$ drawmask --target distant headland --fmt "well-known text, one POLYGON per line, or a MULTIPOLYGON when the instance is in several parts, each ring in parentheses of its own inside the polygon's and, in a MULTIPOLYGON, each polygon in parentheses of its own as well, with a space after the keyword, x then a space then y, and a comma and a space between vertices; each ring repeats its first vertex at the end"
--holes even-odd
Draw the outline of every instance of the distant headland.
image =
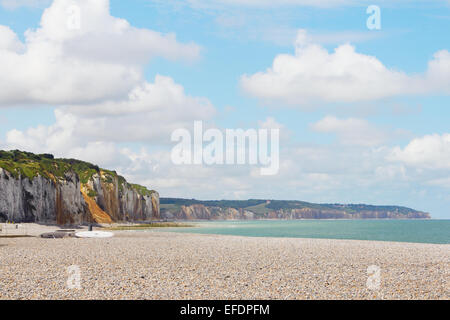
POLYGON ((214 219, 218 220, 237 219, 427 219, 431 218, 429 213, 423 212, 408 208, 399 206, 378 206, 362 204, 320 204, 291 200, 263 200, 259 199, 241 200, 217 200, 204 201, 192 199, 166 198, 160 198, 161 218, 190 220, 197 219, 214 219))

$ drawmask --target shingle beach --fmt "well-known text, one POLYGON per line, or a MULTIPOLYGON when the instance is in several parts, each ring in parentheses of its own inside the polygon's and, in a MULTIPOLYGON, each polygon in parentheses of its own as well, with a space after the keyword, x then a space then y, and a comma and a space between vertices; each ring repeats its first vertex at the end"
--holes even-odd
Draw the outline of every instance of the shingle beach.
POLYGON ((23 238, 0 238, 0 299, 449 299, 450 245, 344 240, 282 238, 258 238, 161 232, 114 231, 115 237, 104 239, 88 239, 66 238, 61 239, 23 238), (67 281, 71 274, 67 268, 73 265, 79 266, 81 289, 68 287, 67 281), (368 288, 368 266, 376 266, 380 271, 380 282, 368 288))

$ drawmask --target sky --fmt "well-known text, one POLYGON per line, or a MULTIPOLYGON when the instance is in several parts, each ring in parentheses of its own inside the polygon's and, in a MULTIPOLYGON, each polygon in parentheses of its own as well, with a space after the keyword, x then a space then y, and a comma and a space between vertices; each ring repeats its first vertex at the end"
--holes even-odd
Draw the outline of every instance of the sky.
POLYGON ((85 160, 116 171, 132 182, 157 190, 161 196, 206 199, 265 199, 298 200, 326 203, 360 203, 405 206, 428 212, 435 218, 450 218, 450 0, 419 1, 289 0, 135 0, 131 1, 103 0, 0 0, 0 150, 17 149, 85 160), (205 127, 220 129, 280 129, 280 169, 276 175, 261 176, 253 165, 175 165, 171 159, 171 134, 178 128, 192 129, 194 121, 203 121, 205 127), (368 28, 367 20, 373 15, 366 9, 375 4, 380 10, 380 29, 368 28))

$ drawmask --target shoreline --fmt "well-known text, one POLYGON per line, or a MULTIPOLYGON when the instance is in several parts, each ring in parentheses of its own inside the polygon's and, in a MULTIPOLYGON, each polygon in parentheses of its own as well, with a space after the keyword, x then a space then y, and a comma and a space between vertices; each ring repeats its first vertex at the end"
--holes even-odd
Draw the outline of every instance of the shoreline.
MULTIPOLYGON (((391 243, 449 245, 450 243, 434 242, 422 242, 393 240, 373 239, 332 238, 323 237, 293 236, 254 235, 247 235, 219 233, 183 232, 181 230, 196 228, 209 228, 205 224, 217 222, 240 222, 249 220, 229 220, 211 221, 177 220, 172 223, 189 224, 201 223, 196 225, 171 227, 171 226, 141 228, 143 229, 118 230, 113 228, 125 226, 137 226, 146 222, 138 222, 102 224, 94 224, 94 229, 98 231, 129 232, 153 232, 173 234, 174 233, 184 234, 205 235, 230 236, 252 238, 293 239, 306 239, 337 240, 360 241, 391 243)), ((90 225, 64 226, 47 223, 46 224, 36 223, 24 223, 6 224, 8 227, 5 233, 5 223, 0 223, 0 239, 5 239, 9 236, 20 238, 21 236, 32 237, 38 237, 42 234, 48 232, 53 232, 60 229, 74 229, 77 231, 87 231, 90 225), (18 225, 19 229, 14 228, 18 225)), ((388 219, 358 219, 361 220, 371 220, 373 221, 388 220, 388 219)), ((435 220, 450 221, 450 219, 422 219, 425 220, 435 220)), ((267 221, 280 221, 280 219, 264 220, 267 221)), ((328 219, 334 221, 345 220, 343 219, 328 219)), ((314 221, 319 219, 305 219, 303 220, 314 221)), ((348 221, 355 221, 352 219, 345 219, 348 221)), ((408 219, 412 221, 420 219, 408 219)), ((399 219, 389 219, 395 221, 399 219)), ((293 221, 291 220, 282 220, 285 221, 293 221)), ((296 221, 302 219, 296 219, 296 221)))

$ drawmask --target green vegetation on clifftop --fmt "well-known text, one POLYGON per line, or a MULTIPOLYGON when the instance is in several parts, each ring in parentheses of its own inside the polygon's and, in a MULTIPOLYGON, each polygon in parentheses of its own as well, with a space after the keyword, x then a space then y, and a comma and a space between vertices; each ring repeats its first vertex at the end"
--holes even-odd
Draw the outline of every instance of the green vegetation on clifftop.
MULTIPOLYGON (((125 183, 129 189, 133 189, 139 194, 143 196, 149 196, 156 191, 149 190, 145 187, 140 185, 128 183, 125 178, 119 175, 114 171, 104 169, 100 168, 96 165, 83 161, 75 159, 55 158, 50 154, 35 154, 18 150, 6 151, 0 150, 0 167, 6 170, 15 178, 27 178, 31 180, 38 176, 38 175, 49 179, 59 178, 64 179, 67 173, 71 172, 75 172, 82 184, 87 184, 93 175, 103 173, 102 180, 107 183, 111 183, 117 178, 120 192, 123 192, 125 183)), ((87 194, 91 197, 96 197, 96 193, 92 191, 87 194)))
POLYGON ((11 173, 16 178, 20 177, 25 178, 32 179, 39 175, 51 179, 55 177, 63 178, 66 173, 72 169, 70 164, 60 160, 54 159, 53 155, 47 154, 36 155, 32 153, 24 152, 16 150, 12 151, 4 151, 0 150, 0 167, 11 173))

